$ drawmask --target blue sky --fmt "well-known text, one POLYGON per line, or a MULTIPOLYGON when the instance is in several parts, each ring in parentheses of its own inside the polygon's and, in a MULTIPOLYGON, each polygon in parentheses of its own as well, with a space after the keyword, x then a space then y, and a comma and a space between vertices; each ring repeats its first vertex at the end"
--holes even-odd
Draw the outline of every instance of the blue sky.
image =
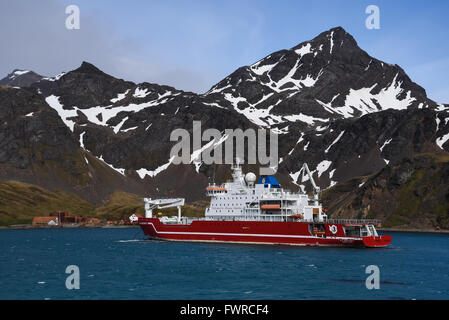
POLYGON ((448 39, 449 23, 449 1, 367 1, 359 0, 321 1, 283 0, 275 1, 253 0, 228 1, 204 0, 137 1, 76 0, 11 1, 3 0, 0 4, 0 27, 9 31, 0 50, 0 77, 16 68, 27 68, 46 75, 52 75, 76 68, 84 60, 91 62, 106 72, 118 77, 137 82, 145 81, 171 85, 177 88, 202 93, 239 67, 251 64, 274 51, 292 47, 301 42, 311 39, 320 33, 333 27, 341 26, 354 36, 360 47, 375 57, 386 62, 400 65, 414 81, 425 88, 430 98, 440 102, 449 103, 449 43, 448 39), (79 5, 81 15, 81 30, 65 30, 65 7, 71 4, 79 5), (368 30, 365 26, 365 8, 372 3, 380 8, 380 30, 368 30))

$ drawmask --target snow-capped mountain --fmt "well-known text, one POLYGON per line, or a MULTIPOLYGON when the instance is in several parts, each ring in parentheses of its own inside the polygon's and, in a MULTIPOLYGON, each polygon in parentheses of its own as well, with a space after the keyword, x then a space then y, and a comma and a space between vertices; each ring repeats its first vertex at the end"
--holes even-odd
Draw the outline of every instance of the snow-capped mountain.
POLYGON ((279 128, 281 133, 289 132, 287 127, 293 123, 312 124, 324 124, 333 119, 359 117, 363 115, 388 109, 401 109, 436 106, 434 102, 427 98, 424 89, 413 83, 399 66, 385 63, 371 57, 359 47, 351 35, 340 27, 324 32, 312 40, 304 42, 288 50, 283 50, 273 53, 250 66, 240 68, 208 91, 207 95, 220 96, 229 102, 230 106, 258 125, 279 128))
MULTIPOLYGON (((0 165, 14 167, 14 175, 21 171, 23 180, 42 184, 54 180, 48 187, 61 186, 82 196, 88 189, 94 201, 101 201, 112 186, 141 194, 183 195, 189 199, 200 199, 203 195, 203 187, 214 178, 217 182, 225 179, 229 173, 227 167, 214 168, 203 164, 197 158, 203 149, 192 150, 190 165, 175 166, 171 163, 170 150, 174 143, 170 141, 170 134, 174 129, 183 128, 191 132, 194 119, 201 121, 202 129, 215 128, 222 132, 226 129, 270 128, 280 136, 278 177, 283 184, 293 188, 308 187, 308 179, 300 176, 299 170, 303 161, 307 161, 322 188, 327 188, 355 178, 374 174, 388 165, 400 164, 404 157, 410 158, 423 153, 446 153, 449 149, 449 107, 428 99, 424 89, 412 81, 400 67, 377 60, 361 49, 350 34, 339 27, 322 33, 312 40, 301 43, 290 49, 275 52, 249 66, 241 67, 203 94, 182 91, 172 87, 149 83, 137 84, 110 76, 89 63, 83 62, 78 69, 49 78, 41 77, 35 81, 21 86, 30 88, 2 88, 1 110, 11 115, 11 104, 28 104, 27 109, 12 122, 18 122, 15 134, 11 135, 11 122, 1 125, 0 134, 8 137, 0 148, 0 165), (57 144, 74 150, 53 157, 45 150, 51 150, 57 144), (56 126, 63 131, 44 138, 43 129, 56 126), (53 174, 72 167, 67 176, 53 174), (36 179, 37 164, 43 178, 36 179), (44 111, 52 117, 41 117, 44 111)), ((224 140, 210 142, 214 147, 219 146, 224 140)))
POLYGON ((14 70, 4 78, 0 80, 0 85, 3 85, 17 87, 26 87, 42 79, 44 77, 32 71, 16 69, 14 70))

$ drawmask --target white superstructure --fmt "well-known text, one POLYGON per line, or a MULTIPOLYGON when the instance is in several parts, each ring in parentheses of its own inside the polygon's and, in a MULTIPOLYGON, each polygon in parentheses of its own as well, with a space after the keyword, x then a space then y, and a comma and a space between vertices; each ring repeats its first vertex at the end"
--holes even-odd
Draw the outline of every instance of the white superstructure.
POLYGON ((205 215, 206 219, 215 220, 250 220, 285 221, 292 219, 310 221, 323 221, 327 219, 327 215, 323 211, 322 207, 318 200, 319 189, 315 184, 306 164, 304 164, 304 168, 312 182, 315 192, 314 198, 310 198, 306 193, 293 193, 282 188, 273 176, 262 176, 256 184, 256 175, 250 172, 245 176, 242 172, 241 167, 237 164, 232 167, 232 180, 221 185, 210 184, 206 189, 207 195, 211 198, 210 207, 206 209, 205 215))

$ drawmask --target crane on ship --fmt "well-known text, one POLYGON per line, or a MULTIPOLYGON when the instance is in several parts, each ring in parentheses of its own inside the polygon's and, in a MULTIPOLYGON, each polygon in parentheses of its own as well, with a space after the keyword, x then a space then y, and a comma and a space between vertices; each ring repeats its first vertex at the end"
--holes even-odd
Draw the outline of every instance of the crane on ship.
POLYGON ((178 222, 182 221, 181 220, 181 208, 184 204, 186 199, 182 198, 168 198, 158 199, 144 198, 145 210, 145 217, 148 218, 152 218, 153 211, 155 208, 159 209, 163 209, 173 207, 177 207, 178 211, 178 222))
POLYGON ((304 179, 304 175, 307 174, 312 185, 314 192, 314 200, 316 207, 319 203, 319 196, 320 198, 321 191, 320 187, 318 187, 314 180, 313 176, 307 164, 308 163, 304 163, 301 169, 300 168, 300 173, 302 170, 302 182, 304 179))

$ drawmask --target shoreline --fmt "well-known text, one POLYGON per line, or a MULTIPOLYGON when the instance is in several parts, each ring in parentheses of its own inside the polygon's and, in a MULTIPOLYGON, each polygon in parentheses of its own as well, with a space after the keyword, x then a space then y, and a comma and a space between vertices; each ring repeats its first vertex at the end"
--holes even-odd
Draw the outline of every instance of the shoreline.
POLYGON ((445 229, 438 230, 430 229, 419 229, 407 228, 403 229, 397 228, 377 228, 377 231, 384 232, 394 232, 413 233, 424 233, 443 234, 449 234, 449 230, 445 229))
POLYGON ((73 226, 69 225, 65 226, 44 226, 34 227, 30 224, 31 225, 20 225, 4 226, 0 226, 0 230, 18 230, 39 229, 66 229, 87 228, 103 228, 108 229, 129 228, 138 227, 138 225, 91 225, 73 226))

